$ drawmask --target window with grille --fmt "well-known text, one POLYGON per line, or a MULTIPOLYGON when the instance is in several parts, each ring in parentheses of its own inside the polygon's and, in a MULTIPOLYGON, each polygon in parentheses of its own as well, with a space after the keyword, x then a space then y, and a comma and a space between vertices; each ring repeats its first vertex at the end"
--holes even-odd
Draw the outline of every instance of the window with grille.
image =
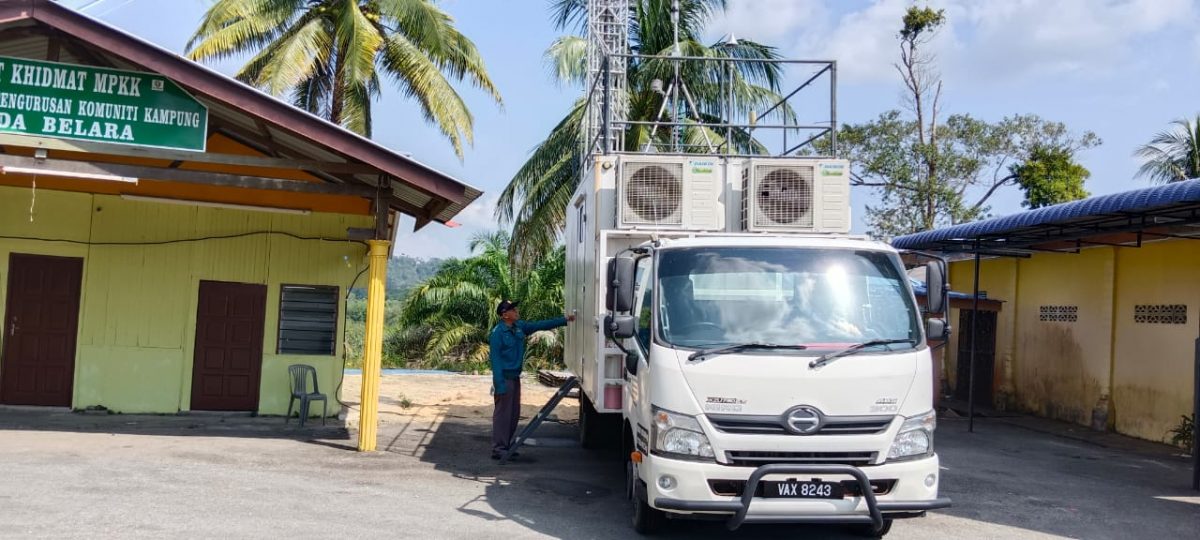
POLYGON ((324 286, 283 285, 281 289, 278 346, 278 354, 335 355, 338 312, 338 287, 324 286))
POLYGON ((1172 304, 1168 305, 1136 305, 1134 317, 1136 323, 1149 324, 1187 324, 1187 306, 1182 304, 1172 304))
POLYGON ((1039 320, 1042 322, 1077 322, 1078 318, 1078 307, 1071 305, 1069 306, 1059 305, 1057 306, 1039 306, 1039 320))

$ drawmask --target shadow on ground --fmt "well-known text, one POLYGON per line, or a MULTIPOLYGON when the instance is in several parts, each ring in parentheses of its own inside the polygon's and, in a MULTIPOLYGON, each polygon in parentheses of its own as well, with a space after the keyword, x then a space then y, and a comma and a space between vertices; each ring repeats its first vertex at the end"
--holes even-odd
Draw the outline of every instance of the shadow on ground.
MULTIPOLYGON (((442 417, 426 424, 412 423, 394 426, 385 436, 381 429, 380 446, 382 450, 413 456, 461 479, 477 482, 484 486, 484 495, 462 501, 457 511, 485 521, 511 520, 539 533, 561 538, 629 538, 637 536, 630 524, 631 507, 626 497, 624 462, 617 450, 587 450, 579 446, 577 423, 547 422, 542 424, 533 438, 514 460, 504 465, 490 459, 490 422, 473 417, 474 409, 451 407, 442 417), (596 536, 581 531, 599 531, 596 536)), ((777 525, 748 525, 731 534, 721 521, 671 521, 667 531, 655 538, 854 538, 838 528, 777 525)))

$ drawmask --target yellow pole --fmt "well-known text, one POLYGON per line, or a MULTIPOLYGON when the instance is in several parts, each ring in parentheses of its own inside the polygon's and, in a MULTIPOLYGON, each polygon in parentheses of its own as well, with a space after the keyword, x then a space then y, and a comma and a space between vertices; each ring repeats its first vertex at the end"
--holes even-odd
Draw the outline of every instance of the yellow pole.
POLYGON ((384 314, 386 273, 390 242, 385 240, 369 240, 369 275, 360 404, 359 431, 358 450, 362 452, 375 451, 377 440, 379 390, 380 383, 384 314))

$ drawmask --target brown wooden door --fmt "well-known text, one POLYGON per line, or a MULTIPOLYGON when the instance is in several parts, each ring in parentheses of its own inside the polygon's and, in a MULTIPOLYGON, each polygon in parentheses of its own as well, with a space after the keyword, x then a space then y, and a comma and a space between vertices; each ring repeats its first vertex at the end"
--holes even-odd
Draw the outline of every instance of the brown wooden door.
POLYGON ((0 361, 0 403, 18 405, 71 406, 83 263, 82 259, 19 254, 10 254, 8 287, 4 325, 3 357, 0 361))
POLYGON ((207 281, 200 282, 192 385, 191 410, 257 411, 262 359, 267 287, 260 285, 207 281))
MULTIPOLYGON (((979 341, 975 353, 976 359, 974 405, 989 408, 993 407, 993 385, 995 362, 997 312, 980 310, 978 314, 979 331, 977 336, 979 341)), ((955 390, 955 398, 964 402, 969 401, 971 346, 971 342, 975 334, 972 330, 972 310, 960 309, 959 334, 959 346, 957 358, 957 382, 955 390)))

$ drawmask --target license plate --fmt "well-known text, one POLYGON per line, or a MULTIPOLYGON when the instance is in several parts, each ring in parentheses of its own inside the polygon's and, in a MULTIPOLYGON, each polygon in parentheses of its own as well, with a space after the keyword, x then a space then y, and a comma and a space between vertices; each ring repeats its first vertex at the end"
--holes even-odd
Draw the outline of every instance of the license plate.
POLYGON ((796 498, 819 499, 840 499, 844 497, 844 487, 839 483, 835 483, 815 481, 767 481, 763 482, 763 496, 769 498, 796 498))

